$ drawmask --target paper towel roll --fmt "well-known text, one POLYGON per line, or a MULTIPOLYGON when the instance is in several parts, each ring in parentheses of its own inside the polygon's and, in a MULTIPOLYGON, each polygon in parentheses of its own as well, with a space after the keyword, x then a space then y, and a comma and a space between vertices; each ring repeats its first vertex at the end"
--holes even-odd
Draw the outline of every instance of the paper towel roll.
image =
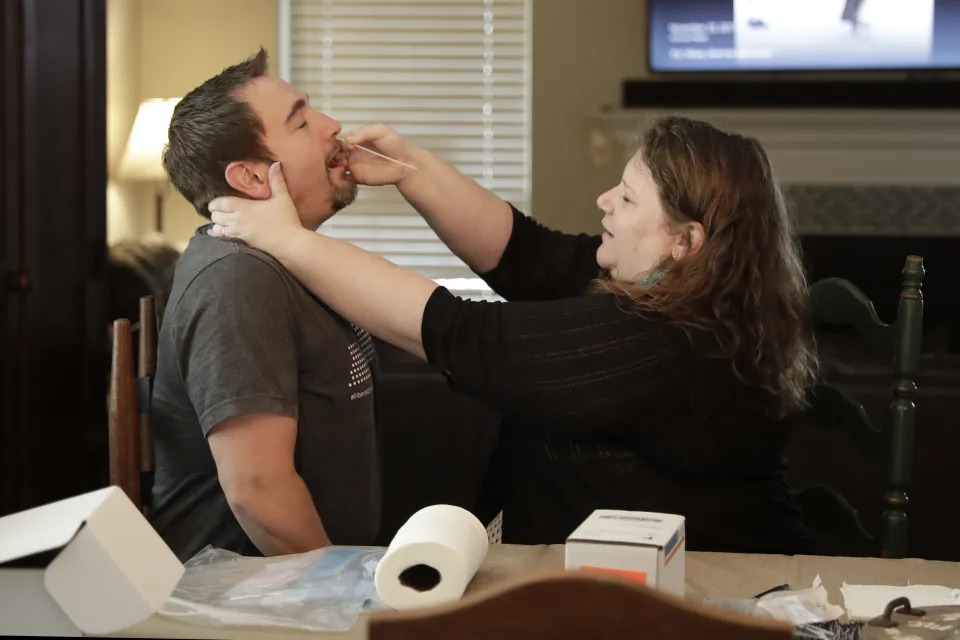
POLYGON ((397 532, 375 572, 375 583, 378 596, 386 604, 395 609, 409 609, 445 603, 460 598, 486 556, 489 546, 486 531, 480 521, 468 511, 452 505, 433 505, 416 512, 397 532))

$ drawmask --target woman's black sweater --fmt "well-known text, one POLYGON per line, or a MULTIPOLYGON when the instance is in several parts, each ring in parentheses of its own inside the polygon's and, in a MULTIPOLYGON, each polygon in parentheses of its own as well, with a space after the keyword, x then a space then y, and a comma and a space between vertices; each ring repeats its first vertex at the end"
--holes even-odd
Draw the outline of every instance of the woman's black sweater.
POLYGON ((595 256, 601 238, 550 231, 514 209, 512 234, 498 267, 482 276, 509 303, 463 301, 439 287, 426 304, 421 335, 428 360, 447 376, 454 388, 478 398, 501 412, 504 420, 493 468, 501 486, 504 542, 527 544, 560 543, 596 508, 676 513, 685 516, 688 549, 766 553, 810 553, 810 537, 784 479, 786 423, 767 418, 770 396, 735 379, 730 361, 703 357, 684 331, 656 317, 626 311, 613 295, 585 293, 598 271, 595 256))

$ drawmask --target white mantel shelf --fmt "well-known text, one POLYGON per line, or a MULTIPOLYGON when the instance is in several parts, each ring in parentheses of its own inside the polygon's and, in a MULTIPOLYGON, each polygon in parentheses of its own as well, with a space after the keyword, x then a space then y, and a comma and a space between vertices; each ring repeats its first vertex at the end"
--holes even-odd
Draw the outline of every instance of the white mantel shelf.
POLYGON ((807 233, 887 235, 960 235, 960 110, 902 110, 706 109, 656 109, 613 110, 586 117, 587 159, 594 167, 623 162, 626 153, 635 146, 643 129, 664 115, 683 115, 758 139, 767 151, 776 174, 789 197, 795 200, 800 229, 807 233))

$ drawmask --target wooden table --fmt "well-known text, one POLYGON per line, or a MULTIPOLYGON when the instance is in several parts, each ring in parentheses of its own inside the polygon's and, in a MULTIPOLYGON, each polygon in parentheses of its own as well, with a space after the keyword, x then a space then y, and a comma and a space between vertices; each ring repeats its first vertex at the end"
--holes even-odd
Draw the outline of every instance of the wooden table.
MULTIPOLYGON (((896 585, 917 584, 939 585, 960 588, 960 563, 954 563, 913 559, 897 560, 808 556, 792 556, 687 552, 686 557, 686 596, 698 600, 707 597, 751 597, 774 586, 787 583, 794 588, 810 587, 816 575, 820 576, 832 603, 843 606, 843 602, 839 589, 843 583, 896 585)), ((245 627, 215 628, 189 625, 156 615, 146 621, 115 635, 126 637, 199 638, 287 640, 330 638, 349 640, 366 638, 364 618, 348 633, 322 633, 294 630, 245 627)), ((564 545, 541 546, 494 545, 467 591, 480 590, 515 576, 545 570, 563 569, 564 545)))

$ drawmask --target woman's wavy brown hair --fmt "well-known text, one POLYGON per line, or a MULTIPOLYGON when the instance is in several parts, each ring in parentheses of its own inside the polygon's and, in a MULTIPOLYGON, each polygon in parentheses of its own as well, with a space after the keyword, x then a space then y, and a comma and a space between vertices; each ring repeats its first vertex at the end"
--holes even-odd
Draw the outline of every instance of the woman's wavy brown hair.
POLYGON ((707 345, 707 356, 730 359, 735 375, 746 384, 764 389, 774 397, 770 413, 783 418, 803 405, 805 391, 816 375, 817 363, 807 312, 807 285, 795 232, 765 152, 757 140, 719 130, 708 124, 681 117, 668 117, 659 121, 645 133, 636 160, 649 168, 670 226, 687 234, 685 223, 699 222, 705 231, 701 248, 676 261, 669 259, 660 265, 663 273, 652 286, 639 287, 602 279, 600 289, 620 295, 627 306, 638 312, 656 312, 700 338, 694 343, 707 345))

